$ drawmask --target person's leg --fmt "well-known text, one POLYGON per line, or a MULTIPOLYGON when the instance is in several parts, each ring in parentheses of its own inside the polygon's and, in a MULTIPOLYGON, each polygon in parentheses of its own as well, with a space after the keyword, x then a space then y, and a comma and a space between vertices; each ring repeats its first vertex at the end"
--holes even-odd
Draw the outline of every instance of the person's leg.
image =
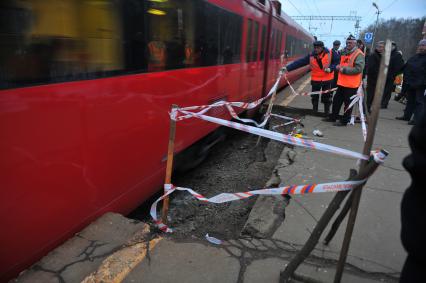
POLYGON ((388 107, 388 103, 389 103, 391 97, 393 84, 388 82, 387 82, 385 86, 385 87, 381 103, 381 108, 386 109, 388 107))
MULTIPOLYGON (((331 102, 331 93, 323 93, 325 94, 321 94, 321 101, 324 105, 324 111, 325 115, 329 115, 331 102)), ((324 81, 326 82, 322 82, 322 90, 325 91, 331 89, 331 87, 332 81, 324 81)))
POLYGON ((371 82, 370 84, 367 84, 367 110, 370 114, 371 113, 371 109, 374 98, 374 93, 376 85, 371 82))
POLYGON ((332 106, 332 113, 329 120, 332 121, 336 121, 337 118, 340 111, 340 109, 343 103, 343 87, 340 86, 339 85, 335 95, 333 99, 332 106))
POLYGON ((399 120, 404 120, 409 121, 412 117, 413 113, 414 115, 416 97, 415 93, 415 89, 409 88, 408 88, 405 93, 406 99, 407 99, 407 103, 405 108, 404 111, 404 115, 401 117, 397 117, 402 119, 399 120))
MULTIPOLYGON (((319 98, 319 94, 313 94, 315 95, 311 95, 311 100, 313 107, 313 111, 316 112, 318 111, 319 98)), ((321 82, 317 81, 311 81, 312 89, 312 91, 320 91, 322 86, 321 82)))
POLYGON ((346 109, 349 107, 351 100, 349 98, 357 93, 357 88, 345 88, 344 91, 343 102, 344 100, 344 109, 345 111, 341 120, 342 123, 345 124, 349 123, 350 120, 353 107, 349 108, 351 109, 346 109))
POLYGON ((414 123, 416 123, 416 124, 420 122, 420 120, 424 114, 425 108, 424 110, 425 104, 425 98, 424 93, 425 89, 423 88, 416 88, 415 91, 415 103, 414 118, 414 123))

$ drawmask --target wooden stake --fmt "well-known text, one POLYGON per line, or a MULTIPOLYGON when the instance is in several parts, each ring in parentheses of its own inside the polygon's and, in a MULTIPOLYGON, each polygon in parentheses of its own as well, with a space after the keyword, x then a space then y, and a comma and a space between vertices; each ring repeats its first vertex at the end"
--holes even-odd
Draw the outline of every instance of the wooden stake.
MULTIPOLYGON (((278 85, 270 99, 266 113, 265 113, 264 117, 267 117, 271 114, 274 102, 275 102, 278 85)), ((263 137, 259 136, 257 142, 255 146, 257 147, 259 144, 262 138, 263 137)))
POLYGON ((351 207, 353 198, 353 192, 346 201, 343 208, 333 223, 331 228, 329 232, 325 238, 324 243, 326 245, 328 245, 333 238, 339 227, 342 222, 348 213, 351 207))
MULTIPOLYGON (((174 147, 175 140, 176 126, 176 120, 172 119, 170 119, 169 141, 168 146, 167 160, 166 173, 165 180, 165 184, 171 184, 171 178, 173 169, 174 147)), ((167 196, 163 199, 162 218, 162 222, 167 225, 167 218, 169 206, 169 197, 167 196)), ((172 114, 178 107, 178 106, 174 104, 172 106, 172 114)), ((166 190, 163 191, 166 193, 166 190)))
MULTIPOLYGON (((381 101, 386 82, 390 58, 391 48, 391 40, 386 40, 385 51, 381 59, 379 74, 374 96, 372 112, 368 126, 367 140, 364 145, 363 154, 369 155, 373 144, 377 122, 379 114, 381 101)), ((355 223, 360 200, 362 191, 361 189, 354 189, 353 194, 353 199, 346 230, 338 263, 334 280, 334 283, 340 283, 343 273, 343 271, 347 256, 353 231, 355 223)), ((367 165, 367 161, 362 161, 360 167, 360 171, 364 169, 367 165)))

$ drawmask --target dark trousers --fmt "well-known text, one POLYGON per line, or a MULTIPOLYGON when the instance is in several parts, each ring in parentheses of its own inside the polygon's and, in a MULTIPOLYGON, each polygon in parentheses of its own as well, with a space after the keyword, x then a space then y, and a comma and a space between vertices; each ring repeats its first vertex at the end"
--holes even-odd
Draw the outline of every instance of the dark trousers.
POLYGON ((382 97, 381 106, 385 108, 387 108, 389 101, 390 101, 392 92, 394 88, 393 81, 389 82, 387 82, 385 86, 384 92, 382 97))
POLYGON ((367 86, 367 98, 366 96, 367 109, 369 113, 371 112, 372 102, 373 104, 374 95, 376 84, 370 83, 368 83, 367 86))
POLYGON ((341 120, 342 123, 348 123, 350 120, 351 115, 352 111, 352 108, 347 111, 345 111, 346 110, 350 103, 350 97, 356 94, 357 92, 357 88, 349 88, 341 86, 338 86, 337 92, 336 93, 333 99, 332 113, 330 117, 331 119, 336 120, 338 117, 342 104, 344 104, 345 105, 344 110, 345 112, 344 112, 343 116, 341 120))
POLYGON ((411 118, 414 113, 414 117, 413 119, 417 124, 420 120, 420 119, 424 113, 425 110, 424 110, 426 103, 425 101, 426 99, 424 95, 425 87, 417 87, 419 88, 408 87, 406 92, 407 102, 406 107, 404 111, 404 118, 408 119, 412 119, 411 118))
POLYGON ((338 71, 334 71, 334 77, 332 81, 331 88, 333 88, 337 87, 338 76, 339 72, 338 71))
MULTIPOLYGON (((328 81, 311 81, 312 89, 312 91, 328 90, 331 89, 332 80, 328 81)), ((324 105, 324 108, 325 112, 328 112, 331 102, 331 93, 324 93, 326 94, 321 94, 321 101, 324 105)), ((318 111, 319 98, 319 94, 313 94, 315 95, 311 95, 311 99, 314 110, 318 111)))

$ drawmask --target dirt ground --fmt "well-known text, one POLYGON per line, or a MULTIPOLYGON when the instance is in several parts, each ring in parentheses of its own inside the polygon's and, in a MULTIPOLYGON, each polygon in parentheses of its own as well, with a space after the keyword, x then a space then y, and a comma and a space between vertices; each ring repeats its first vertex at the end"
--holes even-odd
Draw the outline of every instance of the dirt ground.
MULTIPOLYGON (((281 143, 262 138, 257 146, 258 137, 231 129, 226 129, 227 138, 213 148, 208 157, 196 168, 184 173, 173 173, 173 183, 178 186, 190 188, 207 197, 211 197, 222 192, 238 192, 262 188, 270 178, 279 157, 285 145, 281 143)), ((202 238, 207 234, 224 240, 238 238, 241 231, 255 202, 256 196, 249 199, 220 204, 203 203, 193 198, 189 193, 177 191, 170 196, 169 226, 174 229, 174 237, 181 238, 195 237, 202 238)), ((272 118, 268 126, 269 128, 283 121, 272 118)), ((139 208, 139 213, 133 213, 134 218, 140 218, 142 213, 139 208)), ((293 125, 278 131, 284 132, 293 129, 293 125)), ((142 217, 144 221, 151 221, 150 217, 142 217)), ((150 205, 154 199, 150 199, 145 206, 150 205)), ((273 111, 278 114, 284 114, 279 111, 273 111)), ((147 206, 143 211, 147 212, 147 206)))
MULTIPOLYGON (((257 137, 252 135, 234 131, 230 131, 226 140, 221 144, 213 149, 208 158, 197 168, 181 176, 175 176, 174 183, 179 186, 191 188, 207 197, 210 197, 223 192, 237 192, 262 188, 270 177, 284 144, 263 139, 256 147, 257 137)), ((174 228, 176 236, 182 236, 186 237, 190 234, 201 237, 208 233, 221 239, 230 239, 238 237, 241 230, 255 201, 255 197, 249 199, 220 204, 201 203, 186 192, 178 192, 172 198, 170 210, 170 226, 174 228)))

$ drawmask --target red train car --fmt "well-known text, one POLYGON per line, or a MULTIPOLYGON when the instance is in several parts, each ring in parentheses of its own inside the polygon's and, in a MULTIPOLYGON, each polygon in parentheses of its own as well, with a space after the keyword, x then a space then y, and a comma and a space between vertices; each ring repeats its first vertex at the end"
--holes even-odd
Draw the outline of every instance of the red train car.
MULTIPOLYGON (((168 112, 172 104, 183 106, 206 104, 220 100, 237 101, 252 101, 261 97, 271 87, 279 69, 283 54, 287 63, 308 51, 313 38, 281 11, 278 1, 234 0, 178 0, 160 1, 124 0, 120 1, 26 0, 7 0, 0 3, 0 181, 1 187, 0 226, 0 282, 11 278, 100 215, 108 211, 128 213, 161 188, 164 176, 169 121, 168 112)), ((214 130, 217 126, 195 119, 178 123, 176 151, 181 152, 214 130)), ((293 79, 308 71, 305 67, 289 75, 293 79)))

